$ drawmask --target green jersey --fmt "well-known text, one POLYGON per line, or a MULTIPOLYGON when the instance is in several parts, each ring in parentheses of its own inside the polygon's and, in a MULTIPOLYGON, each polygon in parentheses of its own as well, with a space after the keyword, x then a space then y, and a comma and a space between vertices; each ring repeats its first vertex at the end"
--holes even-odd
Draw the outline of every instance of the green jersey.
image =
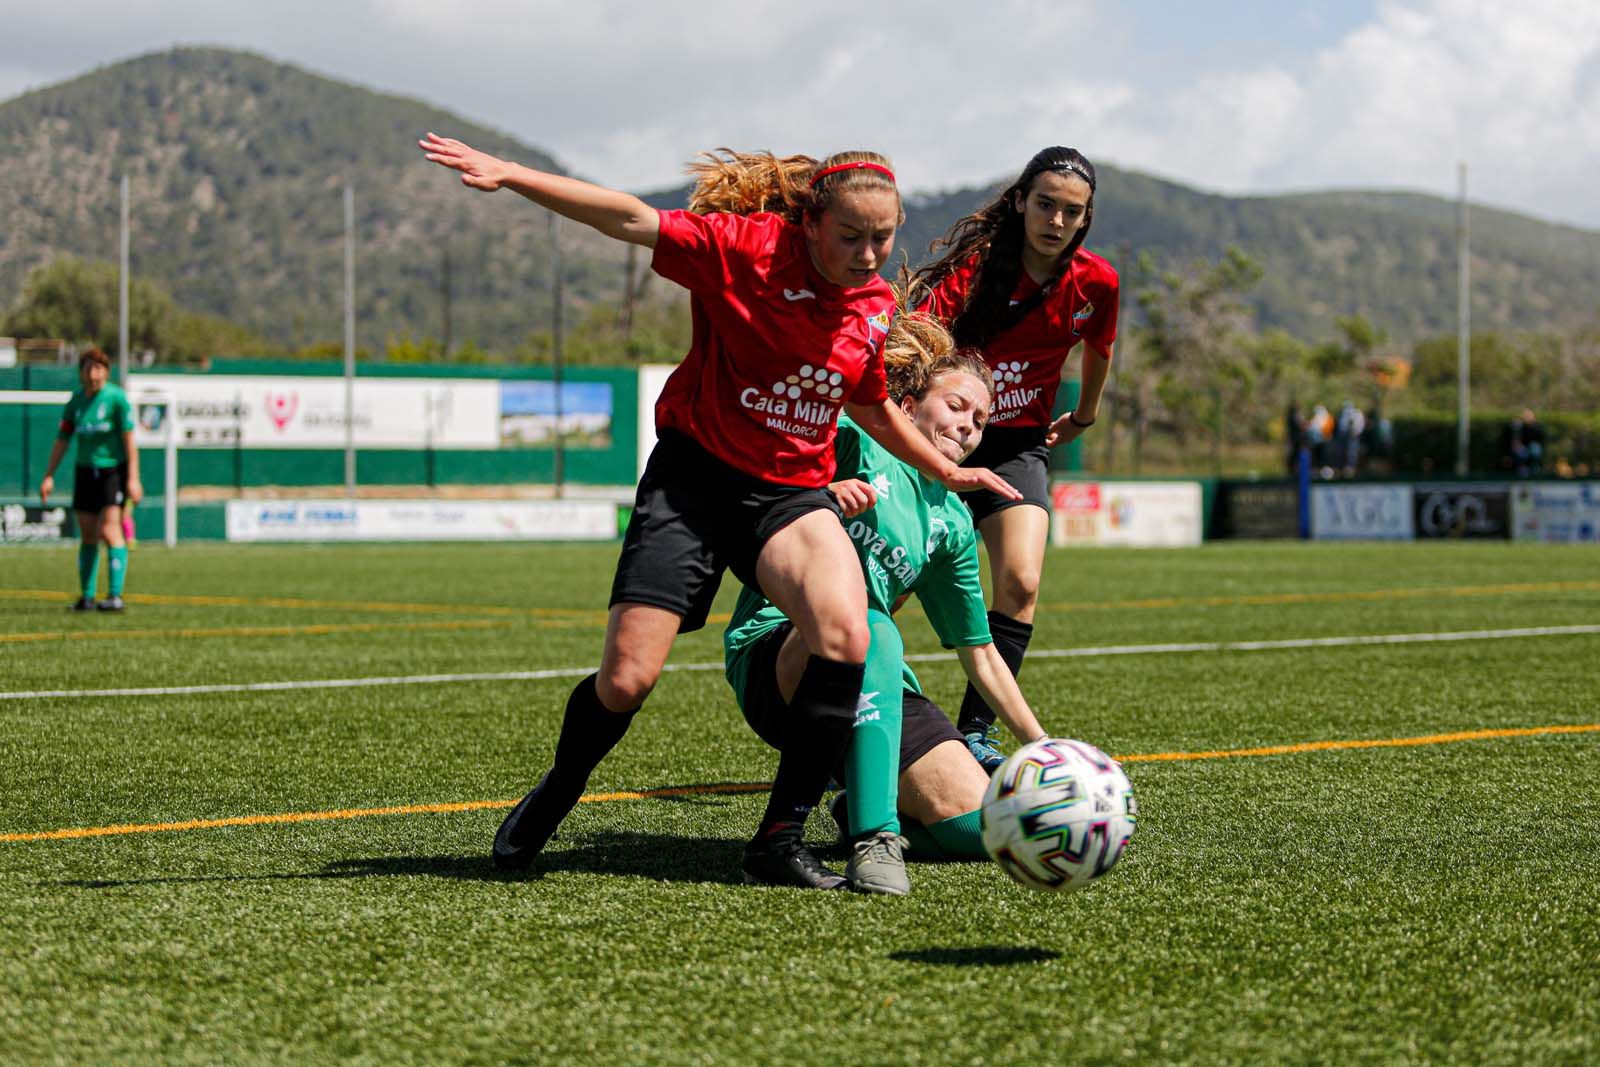
POLYGON ((109 468, 116 467, 128 461, 122 435, 135 429, 134 414, 125 392, 117 385, 107 382, 95 395, 89 396, 81 388, 73 392, 63 409, 57 437, 76 439, 76 465, 80 467, 109 468))
MULTIPOLYGON (((975 532, 970 513, 957 495, 940 483, 927 479, 884 449, 847 417, 840 419, 835 444, 839 479, 858 478, 873 486, 878 498, 873 507, 844 523, 862 561, 869 606, 888 615, 905 594, 914 592, 945 648, 981 646, 992 642, 981 584, 975 532)), ((742 703, 748 668, 747 651, 786 619, 757 589, 743 588, 724 636, 726 675, 742 703)), ((921 692, 915 677, 907 667, 904 673, 908 688, 921 692)))

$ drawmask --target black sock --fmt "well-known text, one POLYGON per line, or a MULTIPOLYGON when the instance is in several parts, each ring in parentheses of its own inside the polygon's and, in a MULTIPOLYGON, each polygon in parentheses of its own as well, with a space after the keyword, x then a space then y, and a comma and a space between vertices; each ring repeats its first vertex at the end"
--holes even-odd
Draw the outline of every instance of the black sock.
MULTIPOLYGON (((994 611, 989 611, 988 620, 995 647, 1014 677, 1019 674, 1022 662, 1033 633, 1033 625, 994 611)), ((962 734, 986 731, 995 721, 996 713, 969 682, 964 695, 957 721, 957 728, 962 734)))
POLYGON ((809 660, 789 707, 792 720, 758 836, 779 832, 781 827, 803 828, 807 816, 820 801, 832 773, 848 745, 864 674, 864 665, 836 661, 813 655, 809 660))
POLYGON ((557 793, 580 795, 594 769, 627 732, 638 709, 620 713, 609 710, 599 700, 596 688, 597 675, 591 674, 578 683, 567 702, 553 763, 546 782, 553 795, 557 793))

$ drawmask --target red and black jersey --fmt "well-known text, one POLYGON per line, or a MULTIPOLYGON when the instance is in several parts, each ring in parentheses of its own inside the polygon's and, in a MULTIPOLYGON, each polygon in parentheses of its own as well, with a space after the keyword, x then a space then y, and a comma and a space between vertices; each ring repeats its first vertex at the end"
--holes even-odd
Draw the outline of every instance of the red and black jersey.
MULTIPOLYGON (((1081 248, 1075 252, 1069 269, 1051 293, 1014 325, 993 338, 982 353, 993 374, 995 399, 988 425, 1013 427, 1049 426, 1063 365, 1072 348, 1082 340, 1109 354, 1116 338, 1120 281, 1114 268, 1100 256, 1081 248)), ((936 287, 921 308, 949 326, 965 307, 978 272, 976 257, 952 271, 936 287)), ((1032 297, 1041 288, 1024 270, 1011 297, 1012 305, 1032 297)))
POLYGON ((842 404, 879 405, 888 397, 881 348, 896 309, 893 291, 880 279, 850 290, 827 282, 814 269, 801 227, 771 213, 697 215, 681 210, 660 211, 660 231, 652 262, 653 270, 691 292, 692 336, 690 352, 667 380, 656 406, 656 426, 689 434, 717 458, 746 473, 772 483, 813 488, 828 485, 835 470, 833 442, 842 404))

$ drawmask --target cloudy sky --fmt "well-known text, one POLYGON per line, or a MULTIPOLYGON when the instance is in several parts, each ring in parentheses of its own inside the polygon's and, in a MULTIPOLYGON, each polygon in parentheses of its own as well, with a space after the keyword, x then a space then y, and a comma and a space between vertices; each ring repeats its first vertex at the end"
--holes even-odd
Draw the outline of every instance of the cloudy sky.
POLYGON ((607 184, 644 191, 678 183, 685 158, 718 144, 820 154, 848 147, 873 147, 891 154, 909 189, 949 188, 1013 174, 1039 146, 1069 143, 1095 159, 1222 193, 1262 193, 1331 188, 1401 188, 1454 196, 1459 162, 1467 162, 1473 200, 1600 230, 1600 3, 1595 0, 1221 0, 1181 5, 1161 0, 804 0, 638 0, 253 0, 74 0, 70 3, 0 0, 0 100, 142 53, 187 43, 243 48, 376 89, 422 98, 549 150, 573 170, 607 184))

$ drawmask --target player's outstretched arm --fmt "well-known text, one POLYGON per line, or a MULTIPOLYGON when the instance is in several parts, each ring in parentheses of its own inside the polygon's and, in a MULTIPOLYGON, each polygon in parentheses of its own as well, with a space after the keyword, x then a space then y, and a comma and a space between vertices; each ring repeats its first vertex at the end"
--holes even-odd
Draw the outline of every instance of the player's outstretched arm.
POLYGON ((659 232, 659 216, 656 210, 630 194, 570 178, 538 171, 479 151, 458 140, 442 137, 430 132, 418 143, 426 159, 459 172, 464 185, 486 192, 506 188, 568 218, 591 227, 614 239, 654 248, 659 232))
POLYGON ((1019 689, 1016 681, 995 646, 991 643, 986 645, 961 647, 956 650, 963 669, 978 692, 1017 738, 1024 743, 1041 739, 1047 736, 1019 689))
POLYGON ((915 427, 898 405, 887 399, 878 405, 845 404, 846 411, 863 429, 888 451, 926 476, 958 492, 987 488, 1008 500, 1022 500, 1022 494, 987 468, 968 468, 959 466, 943 455, 915 427))

